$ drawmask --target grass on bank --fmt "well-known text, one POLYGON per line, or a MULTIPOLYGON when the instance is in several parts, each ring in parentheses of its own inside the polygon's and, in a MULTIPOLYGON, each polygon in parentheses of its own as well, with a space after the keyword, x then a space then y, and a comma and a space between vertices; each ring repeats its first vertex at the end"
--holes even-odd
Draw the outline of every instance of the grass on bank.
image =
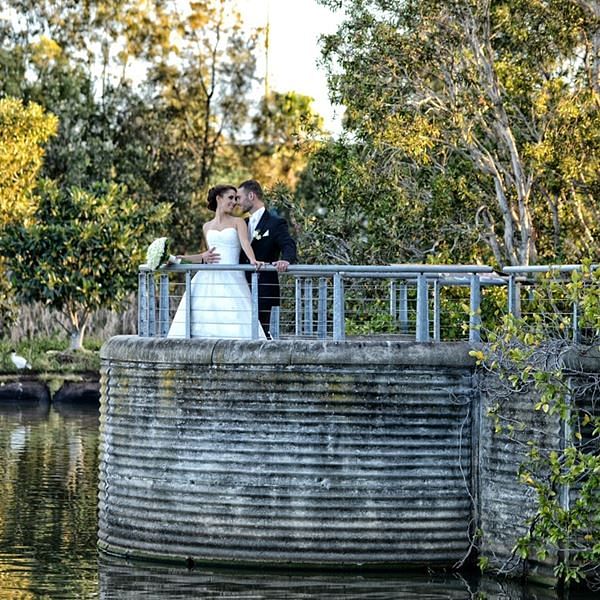
POLYGON ((28 373, 66 373, 95 372, 99 371, 100 365, 99 350, 103 342, 102 340, 90 337, 86 337, 84 344, 86 350, 73 352, 68 350, 69 343, 67 339, 56 336, 51 337, 36 337, 25 339, 17 343, 5 338, 0 340, 0 374, 14 374, 24 372, 13 365, 10 355, 11 350, 15 350, 17 354, 27 359, 32 366, 31 371, 24 369, 28 373))

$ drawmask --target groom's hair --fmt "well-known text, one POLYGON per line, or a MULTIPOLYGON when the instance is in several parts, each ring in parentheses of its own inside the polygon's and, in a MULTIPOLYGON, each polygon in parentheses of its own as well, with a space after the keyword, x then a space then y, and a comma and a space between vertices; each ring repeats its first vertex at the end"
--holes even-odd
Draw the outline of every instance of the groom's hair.
POLYGON ((225 184, 221 185, 218 185, 211 188, 208 190, 207 204, 208 209, 212 211, 216 211, 217 205, 217 197, 223 195, 226 191, 231 190, 237 193, 237 189, 232 185, 225 184))
POLYGON ((258 181, 250 179, 252 180, 247 180, 240 184, 237 188, 244 188, 248 192, 253 192, 262 202, 263 198, 263 191, 261 186, 258 181))

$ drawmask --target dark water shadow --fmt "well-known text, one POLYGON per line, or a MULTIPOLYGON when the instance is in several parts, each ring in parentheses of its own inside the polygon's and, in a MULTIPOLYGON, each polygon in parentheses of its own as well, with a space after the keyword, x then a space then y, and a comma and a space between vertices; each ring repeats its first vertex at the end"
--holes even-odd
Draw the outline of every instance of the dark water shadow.
POLYGON ((53 410, 61 416, 66 422, 74 422, 84 427, 97 428, 99 421, 99 405, 94 402, 84 402, 80 403, 64 402, 52 402, 53 410))
POLYGON ((4 417, 8 420, 22 424, 33 424, 42 422, 46 420, 50 411, 50 401, 11 401, 3 398, 0 402, 0 418, 4 417))
POLYGON ((265 600, 285 599, 298 600, 329 598, 337 600, 382 600, 404 598, 413 598, 421 600, 455 600, 474 597, 468 582, 460 577, 449 575, 433 575, 429 576, 409 574, 403 576, 388 573, 370 574, 346 574, 322 572, 238 570, 210 567, 196 567, 190 570, 180 567, 128 561, 101 555, 99 562, 99 576, 100 598, 107 600, 139 598, 163 598, 171 600, 187 598, 219 598, 265 600))
MULTIPOLYGON (((104 600, 156 598, 175 600, 186 598, 227 598, 233 600, 314 600, 324 598, 335 600, 466 600, 566 600, 555 590, 547 587, 523 586, 518 582, 482 577, 477 574, 466 575, 439 573, 428 574, 407 572, 356 573, 289 571, 265 571, 196 566, 192 569, 138 561, 130 561, 101 553, 99 559, 99 597, 104 600)), ((571 600, 588 600, 598 596, 585 594, 569 596, 571 600)))

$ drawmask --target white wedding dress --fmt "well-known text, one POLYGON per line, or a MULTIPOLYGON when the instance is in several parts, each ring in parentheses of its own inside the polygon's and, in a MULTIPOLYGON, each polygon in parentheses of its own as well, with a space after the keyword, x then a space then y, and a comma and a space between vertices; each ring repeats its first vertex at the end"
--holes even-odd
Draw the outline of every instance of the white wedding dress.
MULTIPOLYGON (((251 295, 244 271, 204 270, 196 273, 191 282, 191 337, 242 339, 252 339, 251 325, 252 317, 251 295)), ((220 231, 212 229, 207 231, 206 235, 208 246, 221 256, 218 264, 238 264, 241 247, 236 228, 230 227, 220 231)), ((166 337, 173 338, 185 338, 186 293, 184 293, 166 337)), ((258 328, 259 338, 265 340, 265 335, 259 322, 258 328)))

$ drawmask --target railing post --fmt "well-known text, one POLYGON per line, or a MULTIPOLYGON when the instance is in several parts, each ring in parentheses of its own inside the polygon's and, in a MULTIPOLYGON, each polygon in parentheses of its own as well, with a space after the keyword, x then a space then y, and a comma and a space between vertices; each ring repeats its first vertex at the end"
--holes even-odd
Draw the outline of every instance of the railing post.
POLYGON ((470 303, 469 326, 469 343, 477 343, 481 341, 481 334, 480 330, 481 326, 481 283, 479 275, 475 273, 471 274, 470 289, 470 303))
POLYGON ((147 280, 148 276, 147 272, 140 271, 138 275, 138 335, 142 337, 148 336, 148 308, 147 285, 147 280))
POLYGON ((400 300, 399 315, 400 329, 401 333, 408 333, 409 328, 408 317, 408 286, 406 281, 402 281, 399 286, 400 300))
POLYGON ((191 273, 189 270, 185 272, 185 292, 184 292, 186 300, 185 309, 185 338, 190 340, 191 336, 191 294, 191 273))
POLYGON ((436 278, 433 282, 433 339, 436 343, 441 341, 441 327, 440 304, 440 280, 436 278))
POLYGON ((162 273, 159 280, 159 312, 158 335, 161 337, 166 337, 168 333, 169 327, 169 278, 168 274, 162 273))
POLYGON ((302 329, 302 292, 301 279, 298 277, 296 277, 295 282, 295 336, 297 337, 301 335, 302 329))
POLYGON ((152 337, 156 336, 156 308, 155 285, 154 274, 150 272, 148 282, 148 335, 152 337))
POLYGON ((416 328, 416 342, 425 342, 429 341, 429 328, 428 305, 428 286, 426 277, 424 273, 419 273, 417 277, 417 305, 416 328))
POLYGON ((317 318, 317 337, 320 339, 325 339, 327 334, 327 279, 323 277, 319 278, 318 295, 317 318))
POLYGON ((273 306, 271 310, 270 317, 270 333, 272 339, 280 339, 280 306, 273 306))
POLYGON ((390 280, 389 295, 389 313, 392 319, 396 322, 397 316, 397 299, 396 280, 390 280))
POLYGON ((344 293, 343 280, 341 274, 338 272, 334 274, 333 305, 333 339, 336 341, 341 341, 345 339, 345 325, 344 302, 344 293))
MULTIPOLYGON (((258 271, 253 271, 251 275, 251 297, 252 305, 251 328, 251 335, 254 340, 258 339, 259 335, 259 314, 258 301, 259 297, 258 290, 258 271)), ((271 332, 263 332, 268 336, 271 332)))
POLYGON ((312 278, 306 277, 304 283, 304 334, 311 337, 313 333, 313 285, 312 278))
POLYGON ((512 273, 509 275, 508 292, 508 310, 509 314, 518 317, 520 310, 520 288, 516 280, 516 274, 512 273))

